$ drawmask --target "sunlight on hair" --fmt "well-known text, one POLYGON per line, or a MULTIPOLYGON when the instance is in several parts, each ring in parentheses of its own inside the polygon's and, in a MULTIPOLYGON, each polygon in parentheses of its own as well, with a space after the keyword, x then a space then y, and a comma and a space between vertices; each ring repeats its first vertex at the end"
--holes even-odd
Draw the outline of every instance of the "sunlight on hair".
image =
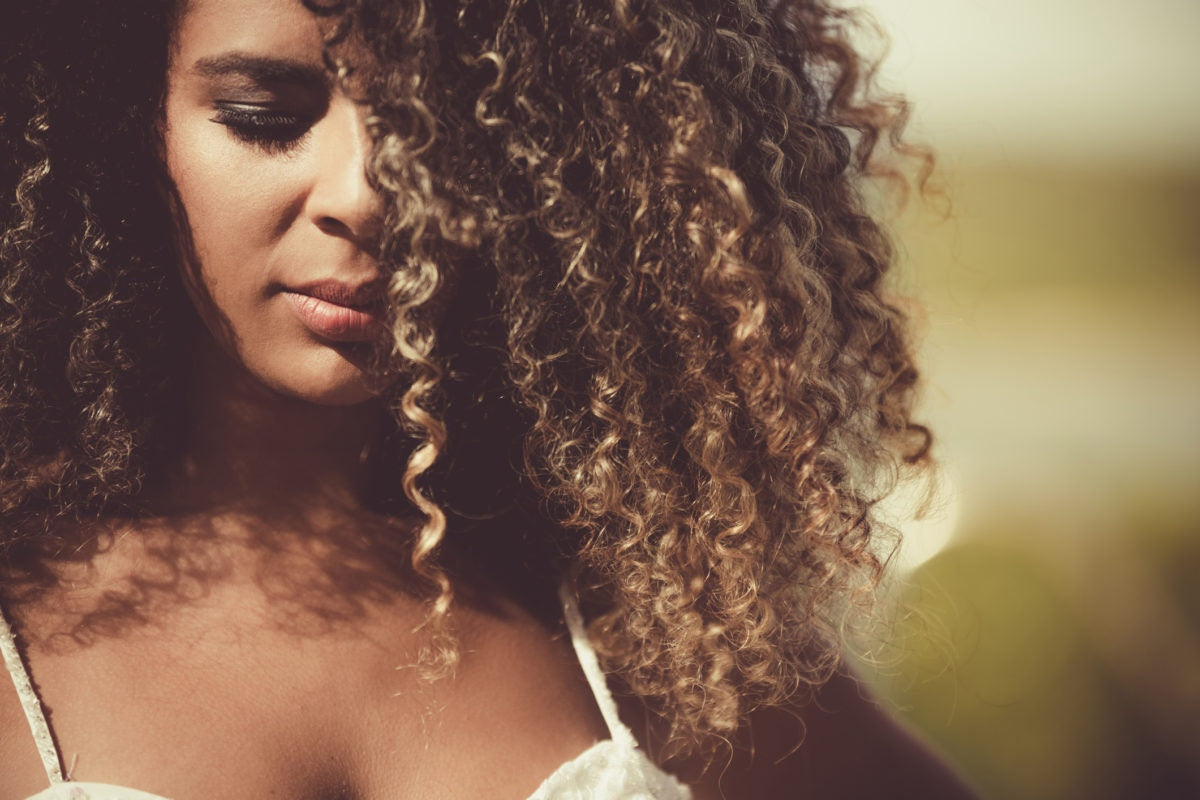
POLYGON ((876 506, 875 513, 879 520, 900 532, 901 540, 889 563, 896 578, 902 580, 948 547, 955 537, 961 513, 961 497, 956 479, 951 468, 941 463, 934 487, 928 488, 925 480, 909 480, 900 483, 895 490, 876 506))

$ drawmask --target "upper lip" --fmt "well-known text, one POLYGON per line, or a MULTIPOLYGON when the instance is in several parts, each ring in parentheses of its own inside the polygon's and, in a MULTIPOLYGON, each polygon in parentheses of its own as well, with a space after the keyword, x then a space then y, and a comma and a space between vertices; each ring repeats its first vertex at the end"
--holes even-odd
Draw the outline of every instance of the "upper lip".
POLYGON ((361 309, 376 307, 383 302, 386 287, 382 280, 375 280, 357 283, 351 283, 330 279, 310 283, 292 287, 288 287, 288 291, 306 295, 334 304, 347 307, 361 309))

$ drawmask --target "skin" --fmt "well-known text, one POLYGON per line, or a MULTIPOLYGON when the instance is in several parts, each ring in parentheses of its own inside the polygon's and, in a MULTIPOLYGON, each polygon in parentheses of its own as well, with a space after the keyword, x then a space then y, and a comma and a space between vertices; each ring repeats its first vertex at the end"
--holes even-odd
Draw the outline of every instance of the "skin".
MULTIPOLYGON (((149 502, 163 513, 139 524, 112 520, 93 532, 106 543, 92 562, 65 567, 61 589, 13 614, 59 745, 75 779, 124 785, 174 798, 292 797, 312 800, 476 797, 525 799, 557 767, 609 735, 558 619, 532 612, 506 585, 542 583, 496 530, 474 559, 493 571, 462 579, 453 618, 463 658, 454 678, 423 684, 416 669, 425 606, 404 566, 409 527, 364 511, 365 451, 383 414, 360 367, 362 343, 318 335, 297 314, 287 290, 330 278, 357 285, 374 279, 380 207, 363 174, 368 142, 360 109, 323 76, 320 25, 296 0, 191 0, 175 37, 163 126, 164 158, 180 200, 181 270, 204 324, 190 359, 189 426, 178 461, 149 502), (290 78, 261 80, 265 59, 290 78)), ((756 714, 752 722, 762 758, 738 760, 697 780, 696 798, 971 796, 928 753, 842 677, 821 693, 823 711, 806 710, 805 748, 794 750, 801 731, 789 711, 756 714)), ((21 800, 44 788, 45 779, 14 690, 0 683, 0 800, 21 800)), ((624 698, 621 713, 650 753, 657 737, 637 699, 624 698)))
MULTIPOLYGON (((564 631, 497 593, 485 605, 462 602, 453 616, 463 655, 456 676, 427 685, 414 667, 427 640, 417 630, 427 611, 405 567, 409 527, 363 510, 364 450, 376 431, 381 411, 356 361, 355 344, 319 337, 299 320, 281 289, 331 277, 351 283, 376 277, 373 244, 380 209, 364 177, 365 132, 361 112, 344 94, 320 83, 266 87, 210 67, 234 54, 287 62, 321 73, 321 26, 296 0, 192 0, 176 34, 165 109, 164 158, 178 191, 194 253, 181 267, 205 326, 190 354, 189 427, 178 462, 149 503, 163 513, 146 521, 109 521, 92 532, 104 545, 91 562, 64 567, 61 589, 12 614, 61 750, 76 779, 128 786, 174 798, 383 798, 526 797, 555 769, 607 734, 564 631), (307 111, 307 123, 293 145, 262 147, 216 120, 226 100, 307 111)), ((29 797, 46 782, 14 690, 0 680, 0 800, 29 797)))
POLYGON ((380 277, 372 254, 378 235, 381 203, 366 181, 364 160, 370 146, 361 109, 330 82, 321 59, 321 29, 294 3, 196 3, 184 17, 169 72, 164 135, 165 159, 190 225, 201 286, 190 280, 203 316, 217 339, 259 382, 280 393, 322 405, 360 404, 371 396, 351 346, 315 335, 300 322, 286 289, 328 279, 361 286, 380 277))

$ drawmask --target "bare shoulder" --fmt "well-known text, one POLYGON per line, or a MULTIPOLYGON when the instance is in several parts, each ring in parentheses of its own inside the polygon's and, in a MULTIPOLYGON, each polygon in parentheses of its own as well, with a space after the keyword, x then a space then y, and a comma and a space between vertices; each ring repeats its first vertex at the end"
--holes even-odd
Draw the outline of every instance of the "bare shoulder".
POLYGON ((925 800, 977 800, 978 795, 920 739, 886 712, 858 679, 848 673, 840 673, 820 690, 815 702, 799 709, 767 709, 752 714, 750 746, 736 753, 726 769, 713 768, 695 789, 696 800, 741 800, 746 797, 764 800, 872 800, 876 798, 919 797, 925 800))
POLYGON ((8 677, 7 670, 0 666, 0 768, 0 800, 7 800, 32 796, 47 786, 49 782, 41 765, 41 761, 31 731, 12 681, 8 677))

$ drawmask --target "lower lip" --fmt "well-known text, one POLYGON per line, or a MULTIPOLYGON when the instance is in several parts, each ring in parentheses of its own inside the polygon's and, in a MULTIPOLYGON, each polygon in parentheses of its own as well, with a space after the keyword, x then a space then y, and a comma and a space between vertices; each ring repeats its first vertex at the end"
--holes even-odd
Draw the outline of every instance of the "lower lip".
POLYGON ((365 341, 374 338, 379 332, 381 321, 378 313, 340 305, 311 296, 295 292, 283 291, 300 321, 312 332, 325 339, 342 342, 365 341))

